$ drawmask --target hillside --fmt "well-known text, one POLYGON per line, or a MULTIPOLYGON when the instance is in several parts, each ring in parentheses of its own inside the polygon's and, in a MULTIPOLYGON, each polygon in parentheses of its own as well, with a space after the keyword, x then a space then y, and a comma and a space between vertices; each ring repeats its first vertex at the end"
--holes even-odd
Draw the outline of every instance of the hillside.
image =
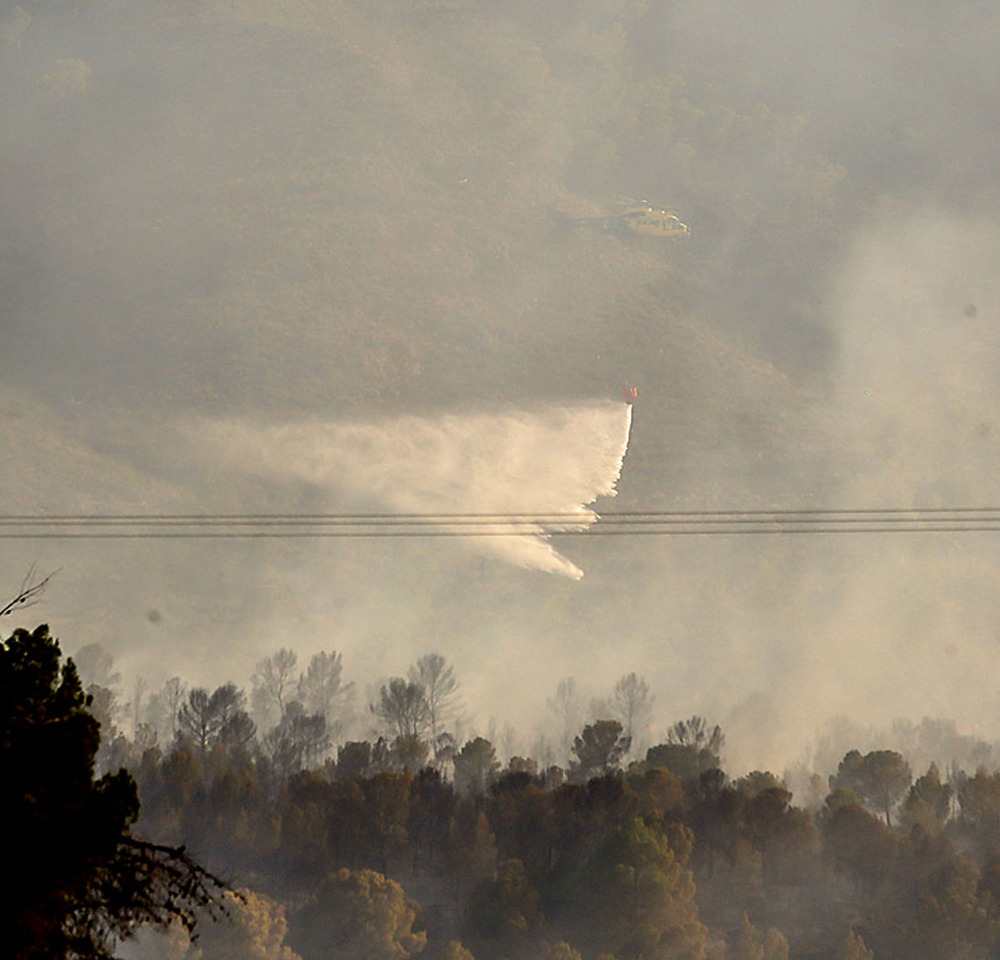
MULTIPOLYGON (((417 403, 589 393, 603 379, 614 392, 641 358, 664 351, 680 369, 711 361, 718 351, 709 293, 696 285, 704 259, 717 260, 709 239, 691 244, 648 244, 559 229, 559 216, 612 212, 628 183, 620 164, 594 156, 594 139, 625 152, 638 134, 626 128, 615 145, 601 126, 644 92, 626 87, 627 41, 614 23, 602 33, 582 18, 563 37, 535 35, 530 18, 476 15, 472 5, 422 18, 345 3, 288 7, 270 4, 206 5, 169 18, 143 17, 141 7, 94 6, 72 38, 47 36, 47 14, 41 9, 7 66, 20 88, 5 84, 8 98, 25 97, 34 110, 7 156, 10 167, 40 165, 24 193, 5 200, 29 224, 46 227, 47 247, 13 282, 81 353, 62 357, 81 393, 101 395, 94 381, 115 370, 115 391, 131 388, 147 402, 335 406, 348 409, 374 401, 417 403), (53 62, 82 72, 56 95, 53 62), (604 163, 601 189, 581 189, 604 163), (74 322, 59 318, 72 296, 74 322), (597 74, 609 85, 592 89, 597 74)), ((661 199, 692 219, 679 198, 694 188, 689 183, 661 199)), ((659 186, 647 172, 632 192, 659 186)), ((693 216, 696 239, 705 227, 693 216)), ((663 138, 674 121, 663 117, 663 138)))
MULTIPOLYGON (((633 459, 674 457, 729 438, 763 448, 795 422, 816 360, 798 364, 793 334, 764 349, 753 322, 772 263, 776 228, 753 263, 743 265, 738 300, 716 279, 740 233, 792 216, 822 244, 831 227, 801 224, 829 197, 792 194, 773 210, 735 194, 723 157, 767 140, 779 118, 690 99, 715 97, 696 81, 645 68, 633 46, 642 27, 626 9, 605 19, 571 14, 563 24, 514 5, 485 13, 473 4, 257 4, 192 4, 167 16, 141 6, 89 6, 67 36, 57 10, 30 7, 31 25, 6 60, 6 109, 18 134, 3 151, 11 187, 3 201, 16 238, 4 271, 14 310, 7 320, 18 361, 6 374, 11 382, 74 414, 99 409, 100 422, 89 431, 98 445, 135 416, 200 411, 363 418, 388 414, 619 394, 624 385, 639 385, 645 421, 633 459), (693 223, 692 241, 643 241, 568 228, 563 217, 615 212, 621 193, 650 191, 693 223), (659 153, 633 175, 636 150, 659 153), (712 130, 724 113, 740 130, 712 130), (658 90, 665 98, 656 110, 646 101, 658 90), (705 153, 702 165, 679 157, 705 153), (645 435, 658 451, 644 455, 645 435), (45 244, 15 242, 42 235, 45 244)), ((800 178, 822 161, 805 153, 795 160, 800 178)))
MULTIPOLYGON (((7 511, 312 512, 344 508, 341 487, 310 482, 296 463, 263 477, 193 437, 198 423, 243 421, 251 438, 290 425, 384 425, 619 398, 627 385, 640 391, 616 505, 626 510, 991 503, 995 396, 996 125, 990 122, 991 16, 962 1, 962 16, 851 4, 562 2, 447 0, 188 0, 178 3, 23 1, 0 12, 0 315, 7 360, 0 377, 7 511), (643 240, 572 226, 571 219, 614 215, 628 198, 646 197, 691 225, 689 239, 643 240)), ((855 709, 859 683, 877 720, 904 702, 973 709, 989 695, 958 696, 978 671, 942 652, 960 636, 988 657, 993 600, 961 607, 937 596, 994 595, 992 547, 797 538, 668 542, 654 538, 577 539, 564 552, 586 574, 582 588, 488 561, 459 545, 284 543, 16 543, 2 572, 13 583, 35 559, 68 571, 49 615, 81 641, 100 638, 150 672, 220 671, 225 656, 246 666, 294 634, 344 651, 373 674, 398 669, 420 645, 517 677, 531 648, 533 676, 515 698, 529 716, 558 677, 648 668, 673 710, 736 711, 787 675, 785 739, 795 740, 817 711, 855 709), (891 673, 915 634, 926 644, 925 669, 898 695, 883 698, 873 658, 891 673), (831 665, 815 650, 840 650, 847 635, 851 654, 831 665)), ((490 689, 482 715, 507 713, 508 698, 490 689)))

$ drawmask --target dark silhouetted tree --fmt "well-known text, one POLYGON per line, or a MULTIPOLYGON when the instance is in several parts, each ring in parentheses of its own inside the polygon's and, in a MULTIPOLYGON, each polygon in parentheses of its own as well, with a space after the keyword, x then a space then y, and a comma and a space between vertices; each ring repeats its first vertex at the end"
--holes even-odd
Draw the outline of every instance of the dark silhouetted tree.
POLYGON ((372 745, 367 741, 352 741, 344 744, 337 749, 336 775, 338 780, 343 781, 361 778, 368 774, 372 759, 372 745))
POLYGON ((0 942, 5 956, 18 960, 42 958, 111 958, 115 940, 127 938, 143 923, 166 925, 177 920, 191 929, 197 908, 215 906, 222 885, 190 860, 182 851, 136 840, 128 832, 140 810, 135 783, 124 770, 94 780, 94 764, 100 741, 99 724, 91 713, 72 659, 60 667, 60 648, 43 624, 31 633, 20 629, 0 645, 0 860, 10 871, 16 864, 16 880, 0 900, 0 942))
POLYGON ((630 739, 622 734, 622 724, 615 720, 599 720, 591 724, 586 725, 580 735, 574 738, 572 751, 576 759, 570 762, 569 774, 571 779, 577 782, 585 782, 591 778, 603 776, 619 769, 622 758, 629 751, 630 739))
POLYGON ((293 701, 286 705, 281 721, 263 736, 263 746, 271 760, 278 781, 282 782, 304 766, 313 767, 329 749, 330 742, 326 732, 326 723, 322 714, 307 714, 299 701, 293 701))
POLYGON ((403 678, 392 678, 388 684, 381 686, 378 699, 371 707, 372 712, 390 729, 395 736, 422 739, 429 729, 429 711, 424 687, 419 683, 408 681, 403 678))
POLYGON ((407 772, 415 774, 426 767, 429 754, 429 746, 421 740, 416 738, 396 737, 390 748, 390 754, 392 769, 396 772, 407 772))
POLYGON ((187 695, 187 685, 178 677, 173 677, 165 681, 161 688, 149 697, 146 712, 146 721, 156 732, 161 743, 168 745, 177 737, 179 731, 178 718, 180 709, 187 695))
POLYGON ((376 861, 383 873, 387 873, 391 856, 402 849, 408 838, 407 827, 410 810, 410 787, 412 779, 409 775, 386 772, 381 772, 360 783, 366 806, 363 826, 369 840, 371 860, 376 861))
POLYGON ((345 703, 351 695, 354 687, 353 683, 344 684, 342 678, 342 655, 334 651, 317 653, 310 660, 306 672, 299 680, 298 695, 307 711, 313 714, 319 714, 325 718, 327 731, 333 739, 337 739, 341 733, 344 723, 345 703))
POLYGON ((647 750, 645 762, 648 766, 659 768, 670 772, 683 781, 697 780, 703 773, 719 768, 719 757, 707 749, 700 750, 694 746, 667 743, 653 746, 647 750))
POLYGON ((940 833, 950 816, 953 793, 951 784, 942 783, 937 766, 932 763, 925 774, 914 782, 904 802, 902 813, 904 823, 911 827, 918 824, 931 835, 940 833))
POLYGON ((410 681, 423 687, 427 710, 427 719, 432 747, 437 758, 439 739, 456 708, 459 683, 455 676, 453 667, 439 653, 430 653, 420 658, 408 671, 410 681))
POLYGON ((899 844, 889 827, 861 807, 850 803, 845 803, 833 810, 824 823, 823 838, 826 854, 836 867, 844 872, 854 880, 859 891, 873 891, 887 877, 897 855, 899 844))
POLYGON ((884 815, 887 826, 891 827, 891 812, 900 800, 907 794, 912 782, 912 775, 909 765, 898 752, 887 750, 873 751, 863 756, 856 750, 852 750, 843 758, 830 782, 831 790, 842 788, 853 791, 869 806, 884 815))
POLYGON ((699 751, 706 750, 715 755, 719 755, 725 742, 725 737, 721 728, 717 725, 713 727, 703 717, 696 715, 688 719, 675 722, 668 731, 667 742, 676 745, 693 747, 699 751))
POLYGON ((245 695, 234 684, 228 683, 217 688, 210 695, 205 688, 195 688, 190 691, 187 698, 178 711, 178 725, 181 736, 193 741, 203 752, 220 740, 226 731, 239 740, 247 731, 247 718, 244 711, 245 695))
POLYGON ((221 724, 211 704, 211 696, 206 688, 194 688, 189 693, 187 699, 178 711, 179 730, 199 747, 202 751, 206 750, 217 734, 221 724))
POLYGON ((645 758, 646 764, 668 770, 684 781, 695 780, 705 772, 720 767, 720 754, 725 738, 720 726, 711 727, 701 716, 694 716, 689 719, 676 722, 669 730, 667 742, 650 747, 645 758))
POLYGON ((499 770, 499 765, 493 745, 485 738, 477 737, 466 743, 454 758, 454 774, 456 790, 467 795, 479 795, 484 794, 499 770))
POLYGON ((961 823, 964 829, 970 829, 984 839, 1000 832, 1000 773, 991 774, 984 770, 979 770, 974 776, 965 778, 959 783, 958 796, 961 823))

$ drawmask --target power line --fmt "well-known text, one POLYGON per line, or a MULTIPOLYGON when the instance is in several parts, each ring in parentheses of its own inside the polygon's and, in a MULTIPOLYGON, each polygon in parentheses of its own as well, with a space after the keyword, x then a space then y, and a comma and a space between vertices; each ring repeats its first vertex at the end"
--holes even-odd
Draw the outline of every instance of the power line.
MULTIPOLYGON (((392 523, 399 521, 451 521, 506 522, 514 520, 580 520, 593 517, 597 511, 582 509, 573 511, 461 512, 392 512, 349 514, 345 513, 249 513, 153 514, 0 514, 0 524, 17 523, 39 524, 68 523, 118 523, 141 524, 164 522, 180 522, 193 524, 227 522, 359 522, 392 523)), ((597 514, 602 520, 668 519, 793 518, 871 517, 876 516, 921 517, 977 515, 1000 519, 1000 507, 970 507, 914 508, 893 507, 889 508, 769 508, 711 510, 635 511, 610 511, 597 514)))
POLYGON ((708 536, 809 534, 968 533, 1000 531, 1000 507, 896 508, 696 510, 607 512, 597 515, 588 511, 497 513, 235 514, 30 514, 0 515, 0 539, 271 539, 558 536, 586 534, 590 536, 708 536))

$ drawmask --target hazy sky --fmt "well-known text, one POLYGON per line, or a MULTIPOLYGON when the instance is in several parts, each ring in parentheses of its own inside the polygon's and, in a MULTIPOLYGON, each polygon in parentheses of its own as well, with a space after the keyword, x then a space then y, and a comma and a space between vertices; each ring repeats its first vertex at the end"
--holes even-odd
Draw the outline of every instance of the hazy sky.
MULTIPOLYGON (((685 2, 463 5, 254 3, 196 3, 171 18, 146 3, 0 5, 0 315, 7 359, 0 382, 6 513, 311 513, 357 509, 460 512, 568 510, 609 492, 621 466, 620 496, 597 511, 996 506, 998 345, 995 7, 991 4, 685 2), (674 209, 693 229, 688 244, 646 244, 567 226, 566 219, 612 215, 624 196, 647 196, 674 209), (621 391, 639 386, 628 453, 621 391)), ((511 720, 529 742, 560 677, 574 676, 587 696, 603 696, 624 672, 644 673, 657 695, 656 737, 671 721, 698 711, 727 727, 733 767, 779 766, 799 756, 817 725, 839 714, 869 725, 940 715, 985 738, 1000 737, 992 677, 1000 600, 995 533, 953 535, 535 538, 476 546, 456 540, 7 540, 1 571, 12 592, 31 563, 60 571, 38 610, 70 650, 96 639, 155 683, 177 673, 194 683, 246 682, 255 661, 281 647, 342 650, 347 677, 370 684, 436 649, 455 662, 476 727, 511 720)))

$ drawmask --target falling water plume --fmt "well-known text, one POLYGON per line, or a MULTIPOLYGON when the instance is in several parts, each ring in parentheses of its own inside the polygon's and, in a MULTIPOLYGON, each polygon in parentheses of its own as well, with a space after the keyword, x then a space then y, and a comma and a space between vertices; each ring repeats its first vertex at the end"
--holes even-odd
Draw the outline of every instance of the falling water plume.
POLYGON ((316 421, 263 425, 247 420, 218 420, 203 422, 196 432, 218 457, 248 473, 274 479, 302 482, 359 503, 374 503, 389 513, 437 517, 464 514, 498 518, 482 527, 482 535, 462 538, 469 547, 520 566, 579 579, 584 572, 551 545, 549 534, 585 530, 600 518, 590 506, 600 497, 614 496, 628 444, 632 410, 629 404, 603 401, 471 414, 452 413, 434 417, 409 416, 371 423, 316 421))

